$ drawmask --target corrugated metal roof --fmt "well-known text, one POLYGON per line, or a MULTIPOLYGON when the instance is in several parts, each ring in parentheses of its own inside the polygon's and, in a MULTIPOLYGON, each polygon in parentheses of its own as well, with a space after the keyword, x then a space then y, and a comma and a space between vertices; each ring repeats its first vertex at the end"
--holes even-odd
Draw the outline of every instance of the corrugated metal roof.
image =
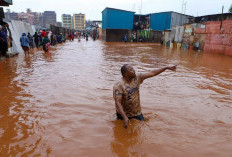
MULTIPOLYGON (((180 13, 173 11, 167 11, 165 12, 160 12, 154 13, 150 13, 150 15, 153 14, 168 13, 175 13, 186 16, 192 17, 194 16, 183 14, 184 13, 180 13)), ((149 14, 148 13, 148 15, 149 15, 149 14)))
POLYGON ((116 10, 122 11, 136 13, 134 12, 125 10, 113 8, 106 7, 102 12, 107 9, 116 10))
POLYGON ((222 14, 216 14, 201 16, 190 18, 191 22, 194 23, 192 22, 197 23, 201 22, 214 21, 219 21, 227 19, 232 19, 232 13, 226 13, 222 14))
POLYGON ((222 16, 220 15, 226 16, 231 15, 232 17, 232 13, 225 13, 221 14, 214 14, 201 16, 194 17, 197 18, 207 17, 214 16, 222 16))

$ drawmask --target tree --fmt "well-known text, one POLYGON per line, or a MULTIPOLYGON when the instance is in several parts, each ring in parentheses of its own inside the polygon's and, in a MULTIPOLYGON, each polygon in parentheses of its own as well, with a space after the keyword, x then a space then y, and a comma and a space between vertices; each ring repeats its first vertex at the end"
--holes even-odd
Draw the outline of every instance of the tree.
POLYGON ((230 13, 232 13, 232 3, 229 10, 230 13))

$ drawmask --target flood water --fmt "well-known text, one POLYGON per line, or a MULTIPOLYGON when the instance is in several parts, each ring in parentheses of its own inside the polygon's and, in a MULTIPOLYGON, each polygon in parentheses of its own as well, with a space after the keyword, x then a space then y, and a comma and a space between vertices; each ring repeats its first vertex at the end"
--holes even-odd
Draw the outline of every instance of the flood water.
POLYGON ((81 156, 88 156, 151 157, 155 156, 164 157, 232 157, 232 57, 198 52, 172 50, 153 43, 107 43, 100 41, 75 41, 59 45, 48 54, 38 51, 31 53, 29 57, 25 57, 23 53, 16 57, 0 61, 0 157, 15 156, 51 156, 57 157, 70 156, 74 157, 81 156), (140 89, 142 111, 146 119, 145 123, 135 120, 131 120, 131 124, 128 129, 124 129, 121 121, 116 119, 112 88, 114 84, 121 79, 120 68, 125 63, 132 64, 137 72, 144 72, 161 67, 178 64, 177 72, 167 71, 153 78, 145 80, 140 89))

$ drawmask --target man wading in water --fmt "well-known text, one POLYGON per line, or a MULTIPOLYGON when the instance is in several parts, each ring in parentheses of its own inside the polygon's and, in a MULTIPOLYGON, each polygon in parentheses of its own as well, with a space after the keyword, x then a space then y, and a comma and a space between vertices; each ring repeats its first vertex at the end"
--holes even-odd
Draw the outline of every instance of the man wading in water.
POLYGON ((126 64, 122 66, 121 71, 123 77, 122 77, 121 81, 118 82, 114 85, 113 90, 113 96, 115 100, 116 110, 116 114, 118 119, 123 120, 124 129, 125 128, 127 128, 130 119, 134 118, 138 120, 144 121, 144 119, 143 115, 141 111, 140 98, 139 91, 140 85, 145 79, 153 77, 157 75, 158 75, 166 70, 170 70, 174 71, 176 70, 176 66, 168 66, 160 69, 156 69, 152 71, 148 72, 144 74, 137 74, 137 76, 134 69, 130 64, 126 64))

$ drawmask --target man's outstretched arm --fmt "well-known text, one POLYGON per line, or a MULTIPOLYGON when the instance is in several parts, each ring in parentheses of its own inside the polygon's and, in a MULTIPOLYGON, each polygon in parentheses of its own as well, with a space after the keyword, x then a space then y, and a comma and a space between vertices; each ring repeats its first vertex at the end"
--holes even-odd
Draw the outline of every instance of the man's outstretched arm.
POLYGON ((124 128, 128 128, 127 127, 129 123, 129 120, 125 113, 121 104, 121 102, 122 98, 120 97, 119 97, 115 99, 115 103, 117 110, 121 115, 123 118, 123 122, 124 128))
POLYGON ((150 78, 160 74, 166 70, 170 70, 175 71, 176 69, 176 67, 177 65, 173 66, 169 66, 162 68, 153 70, 144 74, 144 79, 150 78))

